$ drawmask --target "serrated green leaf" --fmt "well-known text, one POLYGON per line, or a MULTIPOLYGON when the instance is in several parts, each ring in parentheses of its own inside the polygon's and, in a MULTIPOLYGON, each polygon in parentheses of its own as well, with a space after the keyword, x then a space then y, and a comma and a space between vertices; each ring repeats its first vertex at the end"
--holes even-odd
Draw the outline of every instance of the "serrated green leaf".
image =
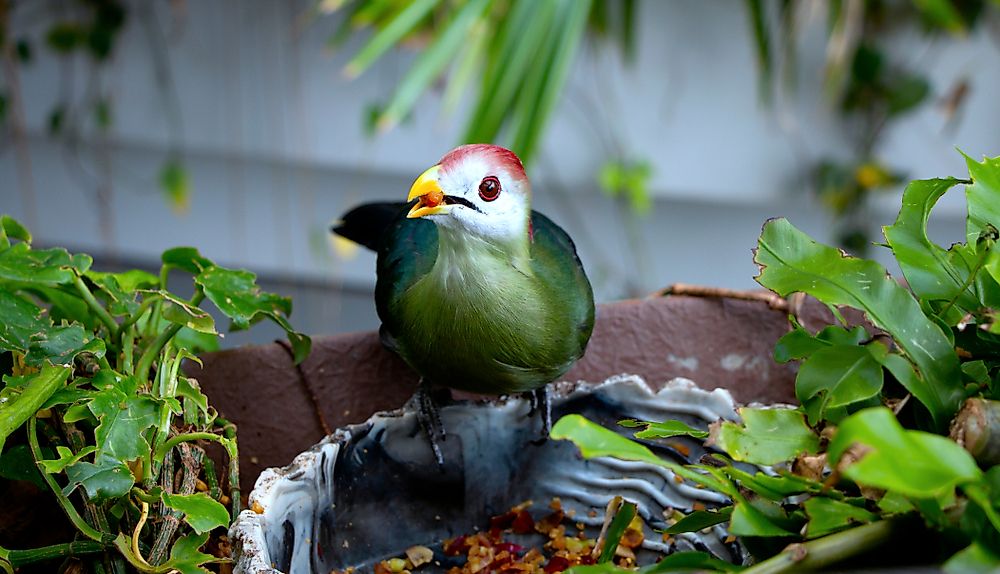
POLYGON ((896 491, 906 496, 921 498, 936 498, 954 491, 956 486, 981 479, 982 474, 970 454, 948 438, 920 431, 904 429, 889 409, 882 407, 864 409, 843 420, 828 448, 828 455, 831 465, 835 465, 850 446, 857 443, 870 449, 858 460, 842 471, 845 476, 864 485, 896 491))
POLYGON ((83 254, 70 255, 65 249, 55 248, 40 250, 31 249, 27 243, 17 243, 0 252, 0 281, 12 281, 29 285, 35 285, 52 287, 72 283, 76 272, 83 273, 87 271, 92 263, 92 259, 87 255, 83 254))
POLYGON ((671 526, 662 532, 672 535, 689 532, 696 532, 709 527, 728 521, 733 511, 733 506, 728 506, 715 511, 699 510, 693 511, 671 526))
POLYGON ((104 357, 106 349, 103 339, 98 338, 78 324, 51 327, 32 335, 29 349, 25 357, 25 362, 30 365, 41 365, 47 362, 55 365, 72 366, 74 358, 81 353, 90 353, 97 357, 104 357))
POLYGON ((179 377, 177 385, 177 395, 191 400, 202 412, 207 414, 208 410, 208 399, 201 391, 196 379, 184 377, 179 377))
POLYGON ((154 288, 158 286, 160 280, 155 276, 147 272, 136 270, 132 270, 122 273, 108 273, 89 271, 85 274, 99 289, 96 295, 106 300, 108 309, 113 316, 126 316, 136 312, 140 304, 137 300, 137 290, 154 288))
POLYGON ((713 428, 712 439, 715 444, 730 455, 734 460, 756 464, 771 465, 790 460, 803 453, 815 453, 819 446, 819 437, 806 425, 802 412, 790 409, 771 409, 741 408, 739 412, 743 421, 742 425, 727 421, 713 428))
MULTIPOLYGON (((797 399, 804 405, 811 425, 825 419, 827 409, 846 407, 878 395, 883 386, 883 373, 881 365, 867 347, 837 345, 815 351, 803 362, 796 377, 795 390, 797 399)), ((883 352, 886 347, 876 344, 883 352)))
POLYGON ((175 510, 184 513, 184 520, 199 534, 210 531, 220 526, 228 526, 230 519, 229 514, 224 505, 213 499, 207 493, 199 493, 186 495, 163 493, 162 497, 163 503, 175 510))
POLYGON ((171 549, 170 558, 163 566, 167 568, 175 569, 182 574, 211 574, 208 570, 200 566, 206 564, 224 562, 225 560, 200 552, 199 548, 205 545, 209 537, 209 532, 200 533, 192 533, 177 540, 171 549))
POLYGON ((158 406, 155 400, 147 396, 130 396, 115 387, 99 392, 88 404, 88 408, 100 422, 95 431, 99 457, 107 455, 122 461, 129 461, 149 455, 151 447, 145 435, 145 430, 156 425, 158 420, 158 406))
POLYGON ((878 515, 850 503, 823 497, 812 497, 803 504, 809 519, 806 532, 806 538, 816 538, 861 524, 878 520, 878 515))
POLYGON ((862 310, 875 326, 888 332, 918 367, 920 376, 911 383, 922 388, 915 395, 929 410, 937 428, 944 429, 963 397, 959 362, 952 345, 939 327, 925 316, 916 300, 902 287, 888 276, 884 268, 876 262, 848 257, 834 248, 817 243, 783 219, 770 221, 765 225, 758 244, 755 261, 763 267, 757 281, 783 296, 796 292, 808 293, 828 305, 846 305, 862 310))
POLYGON ((296 363, 302 362, 309 353, 311 341, 308 337, 295 331, 287 321, 287 317, 292 312, 291 299, 263 291, 256 285, 256 276, 247 270, 233 270, 215 266, 202 271, 195 278, 195 282, 203 288, 206 295, 232 322, 232 328, 236 330, 245 329, 262 318, 268 317, 286 331, 293 349, 296 363))
POLYGON ((178 324, 198 332, 217 336, 213 317, 205 311, 161 290, 160 294, 164 297, 164 302, 161 308, 163 318, 172 323, 178 324))
POLYGON ((71 449, 64 446, 56 446, 57 459, 51 459, 39 460, 37 464, 41 465, 44 471, 50 474, 62 472, 65 468, 78 462, 88 455, 96 451, 96 447, 91 445, 83 448, 79 453, 74 454, 71 449))
POLYGON ((0 316, 4 317, 0 324, 0 349, 27 353, 31 345, 32 337, 51 327, 51 321, 43 316, 43 310, 36 305, 0 287, 0 316))
POLYGON ((643 439, 666 438, 677 436, 689 436, 697 438, 707 438, 709 433, 706 431, 693 428, 678 420, 670 420, 659 423, 655 422, 641 421, 630 419, 618 421, 618 425, 630 428, 644 427, 644 429, 635 433, 635 438, 643 439))
POLYGON ((134 478, 126 465, 122 462, 109 455, 99 456, 96 463, 81 461, 69 466, 65 469, 69 482, 62 492, 67 496, 79 486, 83 487, 92 500, 99 502, 123 496, 128 493, 134 483, 134 478))
POLYGON ((926 234, 926 227, 933 206, 950 188, 957 184, 957 180, 953 178, 913 181, 905 188, 900 212, 894 224, 883 228, 884 235, 910 287, 919 297, 932 300, 950 300, 958 295, 960 307, 966 309, 975 308, 975 298, 962 287, 967 275, 955 268, 949 260, 946 250, 933 243, 926 234))
POLYGON ((161 256, 161 260, 163 264, 179 268, 193 274, 197 274, 214 266, 212 261, 202 256, 196 248, 192 247, 178 247, 165 250, 161 256))

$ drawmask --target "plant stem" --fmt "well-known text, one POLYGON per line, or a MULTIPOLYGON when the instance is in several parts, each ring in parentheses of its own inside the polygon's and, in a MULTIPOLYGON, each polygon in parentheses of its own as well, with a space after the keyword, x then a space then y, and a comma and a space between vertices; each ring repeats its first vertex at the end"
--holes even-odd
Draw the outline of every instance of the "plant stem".
POLYGON ((743 571, 742 574, 776 574, 790 572, 799 572, 815 570, 831 565, 882 545, 894 534, 901 520, 894 518, 867 524, 807 542, 792 544, 778 554, 743 571))
POLYGON ((239 466, 238 445, 236 437, 237 430, 236 425, 225 419, 219 417, 215 419, 215 424, 223 429, 224 436, 228 439, 228 443, 224 443, 229 457, 228 476, 229 484, 229 495, 231 499, 231 516, 234 521, 239 514, 241 509, 239 466))
POLYGON ((127 317, 120 325, 120 329, 122 332, 136 323, 154 303, 156 303, 162 300, 162 296, 158 295, 151 295, 153 296, 146 297, 135 312, 127 317))
MULTIPOLYGON (((143 353, 140 358, 136 368, 136 374, 145 380, 149 372, 156 357, 167 343, 173 338, 182 327, 180 324, 172 324, 162 331, 153 342, 143 353)), ((189 303, 194 307, 201 303, 205 297, 204 292, 199 286, 189 303)))
POLYGON ((105 308, 96 299, 93 294, 83 281, 79 273, 74 273, 74 285, 86 303, 97 316, 102 323, 108 328, 110 341, 117 341, 118 337, 119 325, 105 308))
POLYGON ((106 545, 99 542, 87 540, 76 541, 27 550, 9 550, 8 559, 11 565, 16 568, 33 563, 63 557, 78 556, 97 553, 105 551, 106 545))
MULTIPOLYGON (((183 444, 178 450, 183 469, 182 483, 178 490, 178 494, 187 495, 194 493, 204 453, 201 449, 183 444)), ((173 536, 180 524, 181 512, 173 510, 164 514, 164 519, 150 554, 149 562, 154 565, 162 564, 166 560, 173 536)))
POLYGON ((190 432, 176 435, 163 443, 157 448, 154 457, 158 460, 162 459, 170 449, 184 442, 189 442, 197 440, 209 440, 221 443, 226 446, 227 439, 217 434, 206 432, 190 432))
POLYGON ((36 464, 39 468, 40 473, 69 519, 80 532, 92 540, 102 543, 107 543, 113 540, 113 536, 97 531, 82 518, 66 495, 64 495, 52 476, 44 471, 38 463, 42 458, 37 436, 37 420, 33 415, 28 421, 28 441, 36 464))

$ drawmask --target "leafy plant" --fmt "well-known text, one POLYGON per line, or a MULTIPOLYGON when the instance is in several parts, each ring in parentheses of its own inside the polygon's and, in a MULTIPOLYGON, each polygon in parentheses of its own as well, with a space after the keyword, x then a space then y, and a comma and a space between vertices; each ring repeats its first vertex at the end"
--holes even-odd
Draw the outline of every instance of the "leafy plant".
POLYGON ((351 1, 333 4, 342 14, 342 25, 330 41, 337 47, 356 29, 374 28, 374 33, 348 63, 344 73, 349 77, 359 76, 388 51, 399 44, 422 45, 422 51, 397 86, 391 99, 371 113, 372 125, 376 130, 386 130, 406 119, 421 95, 442 77, 448 78, 444 98, 446 108, 454 108, 463 93, 473 86, 472 77, 479 77, 478 91, 461 142, 501 142, 516 152, 526 162, 531 161, 542 133, 566 81, 581 40, 588 29, 596 36, 617 34, 626 55, 633 53, 635 0, 625 0, 612 7, 605 1, 577 0, 476 0, 460 3, 441 0, 418 0, 411 2, 371 2, 351 1))
POLYGON ((181 362, 218 345, 215 319, 200 306, 208 298, 232 323, 231 329, 244 329, 267 317, 287 331, 297 362, 309 353, 310 339, 292 329, 287 319, 292 307, 288 299, 259 290, 252 273, 219 267, 191 247, 165 251, 159 277, 139 270, 107 274, 91 270, 91 257, 57 248, 33 249, 29 232, 13 218, 1 216, 0 233, 0 351, 9 358, 0 393, 0 475, 5 479, 32 480, 54 497, 78 533, 77 539, 51 547, 21 550, 0 548, 0 569, 7 572, 26 564, 55 557, 85 556, 94 572, 201 573, 205 564, 224 560, 222 551, 202 552, 214 528, 227 526, 240 509, 239 474, 235 426, 217 415, 195 380, 182 375, 181 362), (217 442, 229 457, 223 485, 202 446, 217 442), (193 295, 186 299, 166 289, 171 272, 183 273, 192 279, 193 295))
MULTIPOLYGON (((608 456, 657 464, 692 483, 726 495, 731 502, 718 508, 693 512, 665 531, 669 536, 727 522, 731 534, 741 537, 759 562, 744 572, 792 572, 825 566, 922 531, 936 533, 924 559, 943 559, 946 572, 993 571, 1000 566, 1000 371, 1000 246, 1000 157, 978 162, 966 157, 971 179, 947 178, 912 182, 906 189, 897 222, 883 228, 886 239, 908 282, 899 284, 877 262, 855 258, 814 241, 782 218, 765 223, 754 259, 762 267, 758 282, 782 296, 803 291, 828 305, 840 322, 812 334, 791 317, 791 330, 776 343, 776 361, 802 361, 796 380, 797 408, 742 408, 740 423, 721 421, 710 426, 706 444, 717 450, 700 464, 684 465, 657 457, 646 446, 576 415, 564 417, 553 427, 552 436, 575 441, 585 457, 608 456), (968 208, 966 241, 944 249, 927 239, 926 227, 931 208, 948 189, 964 183, 968 208), (871 326, 849 326, 842 318, 840 306, 861 310, 871 326), (771 467, 774 472, 750 472, 741 462, 771 467)), ((705 432, 672 422, 621 421, 627 427, 645 426, 635 437, 647 441, 683 433, 697 438, 705 432)), ((709 564, 703 570, 724 570, 709 564)))

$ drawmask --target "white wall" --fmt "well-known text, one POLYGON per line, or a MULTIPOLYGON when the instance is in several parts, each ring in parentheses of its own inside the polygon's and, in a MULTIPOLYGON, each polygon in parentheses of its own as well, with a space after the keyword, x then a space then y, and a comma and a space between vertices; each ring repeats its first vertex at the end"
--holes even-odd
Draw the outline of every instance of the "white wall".
MULTIPOLYGON (((370 306, 347 314, 337 300, 355 309, 373 283, 373 257, 362 252, 347 258, 334 254, 325 236, 329 223, 350 206, 365 199, 402 199, 412 179, 455 144, 465 116, 442 117, 437 96, 426 97, 409 123, 374 140, 364 137, 361 119, 369 102, 384 101, 412 54, 394 55, 351 83, 340 72, 354 46, 333 56, 323 47, 336 19, 305 20, 311 2, 228 1, 183 3, 187 15, 177 28, 165 2, 155 4, 175 85, 166 97, 156 81, 149 34, 136 15, 151 4, 132 3, 129 24, 105 81, 113 96, 112 160, 113 226, 101 233, 94 205, 97 164, 86 146, 79 158, 45 135, 46 116, 63 92, 65 66, 51 56, 39 57, 21 74, 27 107, 36 221, 29 222, 39 242, 142 262, 170 246, 190 243, 224 264, 250 268, 279 285, 298 285, 297 316, 315 333, 371 328, 376 324, 370 306), (173 141, 182 146, 194 189, 190 213, 178 215, 165 208, 155 177, 173 141), (172 100, 181 113, 180 132, 165 112, 172 100)), ((830 235, 827 215, 808 194, 805 171, 821 156, 845 156, 845 135, 818 92, 823 54, 822 34, 810 34, 803 42, 800 91, 783 95, 774 110, 760 106, 747 17, 741 2, 690 0, 640 3, 638 62, 624 69, 617 54, 591 45, 576 67, 532 171, 537 205, 574 235, 601 300, 650 291, 676 281, 740 288, 755 287, 750 250, 765 218, 782 215, 821 239, 830 235), (594 186, 595 175, 604 160, 607 141, 596 135, 611 128, 634 154, 654 162, 655 211, 638 223, 644 253, 633 255, 618 211, 594 186)), ((958 77, 973 75, 973 88, 958 128, 947 132, 938 107, 929 105, 888 132, 882 157, 918 178, 966 173, 955 146, 974 156, 1000 155, 999 51, 984 33, 962 43, 943 39, 926 48, 923 38, 904 38, 900 50, 928 71, 939 94, 958 77)), ((0 154, 0 211, 28 217, 10 144, 0 154)), ((961 197, 956 193, 934 229, 943 242, 961 238, 961 197)), ((878 202, 873 224, 890 223, 899 202, 894 195, 878 202)), ((78 60, 74 77, 77 93, 84 88, 84 60, 78 60)))

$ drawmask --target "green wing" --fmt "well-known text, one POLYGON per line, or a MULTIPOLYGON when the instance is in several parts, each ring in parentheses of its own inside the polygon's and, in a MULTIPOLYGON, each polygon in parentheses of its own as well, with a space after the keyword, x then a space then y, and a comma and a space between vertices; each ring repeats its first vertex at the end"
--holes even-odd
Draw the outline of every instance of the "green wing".
MULTIPOLYGON (((535 275, 544 283, 547 296, 553 303, 567 306, 564 311, 577 327, 579 355, 583 353, 591 334, 594 322, 594 305, 591 287, 572 241, 565 231, 541 213, 532 210, 533 243, 531 247, 532 265, 535 275)), ((396 348, 393 336, 393 318, 389 312, 390 302, 396 301, 418 280, 431 271, 436 259, 438 235, 436 225, 430 221, 422 219, 407 219, 403 213, 388 229, 378 252, 377 279, 375 294, 376 307, 383 324, 381 331, 383 341, 391 350, 396 348)))

